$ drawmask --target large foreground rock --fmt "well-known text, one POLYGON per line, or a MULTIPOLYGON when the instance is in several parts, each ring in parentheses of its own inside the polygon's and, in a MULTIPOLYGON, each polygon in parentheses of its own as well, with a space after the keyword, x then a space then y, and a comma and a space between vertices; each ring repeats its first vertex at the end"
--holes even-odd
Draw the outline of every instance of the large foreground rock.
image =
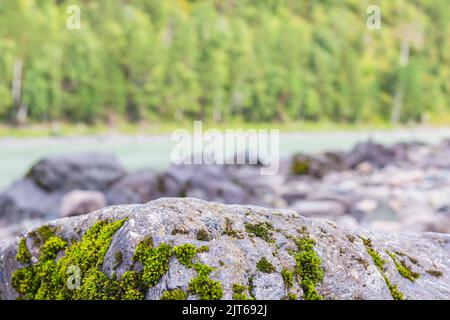
MULTIPOLYGON (((136 248, 142 240, 152 238, 154 248, 164 243, 174 246, 193 243, 196 247, 207 246, 210 251, 198 253, 196 257, 200 263, 214 268, 209 278, 219 282, 223 291, 222 299, 231 299, 233 295, 232 284, 241 284, 249 287, 247 295, 253 294, 256 299, 283 299, 289 292, 300 298, 304 295, 301 272, 294 276, 292 288, 288 289, 283 280, 282 270, 295 271, 299 264, 305 270, 309 267, 301 264, 301 259, 293 259, 301 250, 295 245, 295 239, 315 239, 313 250, 306 260, 317 255, 320 260, 319 269, 323 271, 323 279, 314 286, 318 294, 326 299, 392 299, 392 292, 387 285, 396 286, 406 299, 450 299, 450 235, 427 233, 414 235, 377 233, 366 231, 348 231, 326 220, 307 219, 292 211, 267 209, 253 206, 226 205, 188 198, 162 198, 143 205, 133 205, 109 207, 87 215, 56 220, 49 223, 56 235, 69 242, 69 246, 80 239, 96 222, 106 220, 111 222, 126 218, 124 225, 114 233, 103 261, 98 261, 102 271, 110 278, 114 272, 120 278, 124 272, 131 269, 139 272, 143 266, 132 262, 136 248), (410 280, 402 276, 388 252, 392 254, 398 265, 403 264, 419 278, 410 280), (383 267, 377 268, 368 252, 376 252, 385 262, 383 267), (265 257, 274 268, 258 268, 257 264, 265 257), (364 244, 361 238, 368 239, 364 244)), ((145 299, 160 299, 164 291, 178 289, 188 292, 189 282, 198 275, 193 268, 187 268, 173 255, 169 261, 168 270, 156 283, 145 290, 145 299)), ((18 296, 11 283, 11 277, 14 271, 25 266, 16 260, 19 238, 16 242, 0 244, 0 294, 3 299, 14 299, 18 296)), ((29 253, 33 256, 30 261, 37 264, 39 254, 35 239, 36 229, 23 233, 29 253)), ((188 299, 197 299, 197 295, 189 293, 188 299)), ((57 260, 64 255, 60 251, 57 260)), ((309 266, 314 269, 313 263, 309 266)))

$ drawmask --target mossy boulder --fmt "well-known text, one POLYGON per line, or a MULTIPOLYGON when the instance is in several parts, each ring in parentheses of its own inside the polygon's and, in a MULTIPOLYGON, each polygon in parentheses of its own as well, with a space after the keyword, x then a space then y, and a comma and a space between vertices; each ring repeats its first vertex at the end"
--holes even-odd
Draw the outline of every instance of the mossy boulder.
POLYGON ((0 298, 5 299, 272 299, 446 299, 450 296, 450 235, 427 233, 415 235, 399 234, 386 234, 364 231, 348 231, 328 221, 307 219, 293 211, 269 209, 251 206, 226 205, 189 198, 162 198, 146 204, 109 207, 87 215, 51 221, 44 226, 26 231, 15 241, 0 243, 0 298), (199 230, 208 234, 208 241, 198 239, 199 230), (81 271, 78 283, 72 278, 74 269, 81 271), (263 225, 268 232, 259 232, 263 225))

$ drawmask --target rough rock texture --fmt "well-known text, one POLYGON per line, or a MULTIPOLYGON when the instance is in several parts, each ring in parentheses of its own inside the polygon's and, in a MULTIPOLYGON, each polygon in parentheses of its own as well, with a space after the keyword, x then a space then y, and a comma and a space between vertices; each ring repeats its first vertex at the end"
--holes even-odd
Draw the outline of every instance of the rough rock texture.
MULTIPOLYGON (((415 235, 378 233, 366 231, 348 231, 326 220, 307 219, 292 211, 268 209, 252 206, 226 205, 188 198, 162 198, 146 204, 109 207, 87 215, 56 220, 49 223, 55 230, 56 235, 68 241, 69 245, 76 241, 95 223, 102 220, 115 221, 127 217, 126 223, 114 234, 101 266, 101 270, 110 277, 114 271, 120 277, 124 272, 133 268, 139 271, 140 265, 132 267, 132 258, 138 243, 152 236, 154 248, 164 242, 174 247, 189 243, 197 247, 208 246, 209 251, 196 254, 198 261, 214 268, 209 278, 219 281, 223 291, 223 299, 231 299, 233 295, 232 284, 241 284, 251 287, 255 299, 281 299, 287 296, 288 292, 300 298, 304 296, 301 273, 294 277, 293 286, 288 291, 280 272, 285 268, 291 271, 298 270, 298 262, 294 258, 297 249, 295 239, 315 239, 314 252, 320 259, 319 267, 323 272, 323 279, 314 287, 319 295, 326 299, 392 299, 392 294, 386 283, 386 279, 400 291, 406 299, 448 299, 450 295, 450 235, 425 233, 415 235), (404 263, 409 270, 420 275, 413 281, 402 277, 388 252, 392 254, 399 264, 404 263), (274 266, 275 272, 267 273, 258 270, 257 263, 264 257, 274 266), (368 252, 367 243, 385 262, 383 268, 377 268, 368 252), (120 264, 116 262, 118 250, 121 254, 120 264)), ((171 256, 168 269, 154 286, 148 288, 145 293, 145 299, 159 299, 166 290, 180 289, 188 293, 188 284, 196 274, 195 270, 184 267, 176 257, 171 256)), ((18 296, 11 283, 11 277, 14 271, 24 266, 15 259, 19 243, 19 238, 14 242, 0 244, 0 296, 4 299, 14 299, 18 296)), ((39 254, 32 238, 32 229, 24 234, 32 263, 36 263, 39 254)), ((199 297, 189 293, 188 299, 195 299, 199 297)))

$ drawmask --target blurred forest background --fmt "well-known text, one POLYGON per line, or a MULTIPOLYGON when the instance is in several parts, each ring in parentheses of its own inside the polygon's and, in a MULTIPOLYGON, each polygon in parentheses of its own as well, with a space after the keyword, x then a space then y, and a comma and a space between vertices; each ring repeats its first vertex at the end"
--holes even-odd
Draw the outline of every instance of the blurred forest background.
POLYGON ((49 123, 55 121, 74 123, 113 123, 122 119, 133 122, 174 121, 197 119, 215 122, 243 121, 248 122, 331 121, 341 123, 417 122, 450 119, 450 47, 449 0, 372 1, 358 0, 257 0, 134 0, 60 1, 54 0, 0 0, 0 124, 49 123), (368 5, 380 5, 382 23, 381 30, 369 30, 366 25, 368 5), (70 30, 66 28, 67 9, 73 3, 81 8, 81 30, 70 30))

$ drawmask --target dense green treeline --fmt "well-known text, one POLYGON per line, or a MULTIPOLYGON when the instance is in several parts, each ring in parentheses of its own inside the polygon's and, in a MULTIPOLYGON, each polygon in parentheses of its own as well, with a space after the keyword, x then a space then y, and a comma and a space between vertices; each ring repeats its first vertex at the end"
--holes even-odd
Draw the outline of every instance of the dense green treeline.
POLYGON ((341 122, 381 121, 419 121, 429 114, 450 113, 450 36, 448 0, 383 0, 377 1, 355 0, 136 0, 59 1, 55 0, 0 0, 0 121, 4 123, 53 121, 94 122, 112 121, 116 119, 141 120, 203 119, 213 121, 226 121, 233 119, 252 121, 323 120, 341 122), (382 24, 380 30, 369 30, 365 24, 369 14, 365 11, 370 4, 377 4, 381 9, 382 24), (65 24, 71 15, 66 9, 75 3, 81 10, 81 29, 69 30, 65 24))

